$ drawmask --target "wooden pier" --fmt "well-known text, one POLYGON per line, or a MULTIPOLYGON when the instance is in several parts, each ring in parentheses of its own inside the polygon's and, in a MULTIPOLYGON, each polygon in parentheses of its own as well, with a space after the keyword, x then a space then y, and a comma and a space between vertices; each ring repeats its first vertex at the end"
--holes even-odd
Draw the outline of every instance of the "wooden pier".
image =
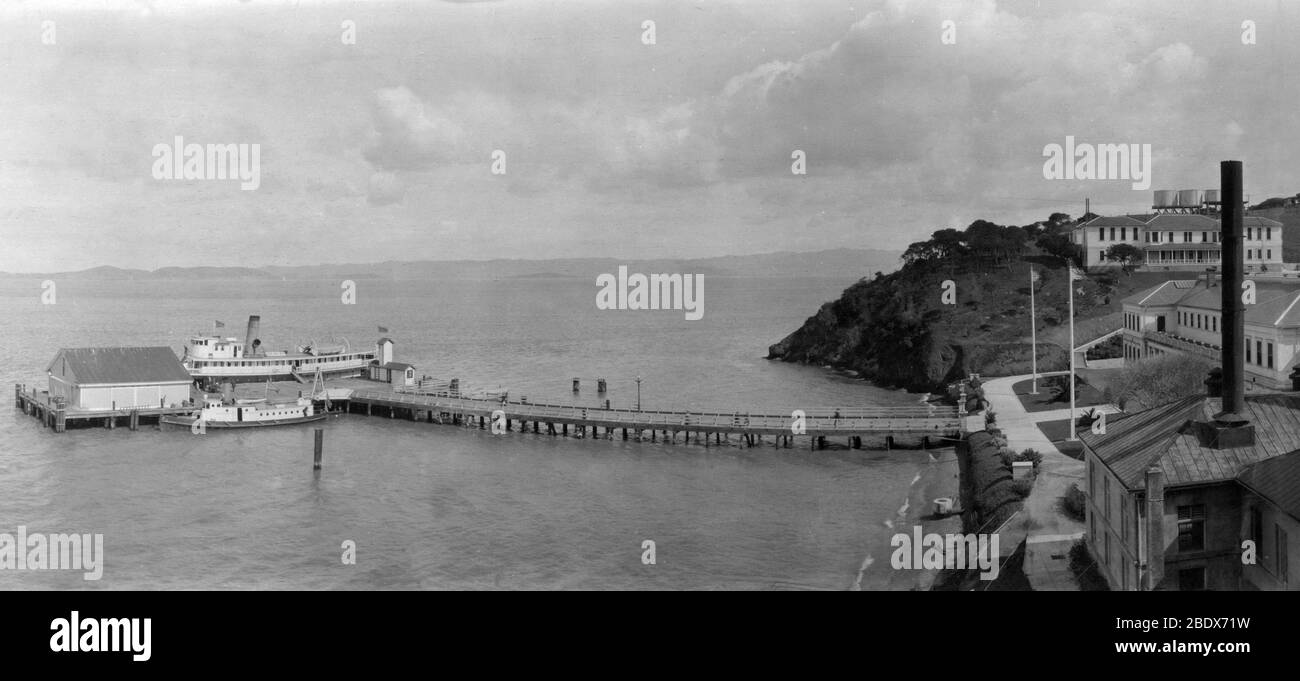
MULTIPOLYGON (((811 450, 826 448, 829 438, 842 438, 847 447, 857 449, 926 448, 944 446, 963 436, 967 429, 964 416, 954 407, 912 406, 808 411, 799 424, 791 414, 639 410, 507 401, 491 397, 468 397, 446 391, 430 394, 377 387, 330 389, 328 403, 318 398, 318 407, 355 414, 374 415, 506 432, 527 432, 580 438, 595 437, 704 444, 710 446, 737 442, 743 446, 759 446, 766 440, 778 447, 792 447, 795 437, 807 437, 811 450)), ((15 384, 15 407, 34 417, 56 432, 64 432, 69 424, 100 426, 111 429, 121 425, 135 431, 143 423, 157 423, 162 416, 190 414, 196 407, 137 407, 103 410, 79 410, 68 407, 62 399, 23 385, 15 384)))
POLYGON ((15 407, 40 420, 43 425, 59 433, 64 432, 69 424, 77 423, 102 426, 109 429, 122 425, 133 431, 138 429, 142 422, 157 422, 160 417, 166 415, 182 415, 191 413, 197 407, 134 407, 103 410, 81 410, 68 407, 62 398, 50 396, 47 391, 39 391, 21 384, 15 384, 15 407))
POLYGON ((792 415, 768 414, 638 410, 529 403, 379 390, 353 389, 343 408, 348 412, 490 429, 495 419, 498 432, 518 431, 578 437, 601 437, 657 441, 661 437, 670 444, 679 441, 721 445, 735 435, 743 445, 758 446, 769 436, 775 446, 791 447, 795 435, 809 437, 811 450, 824 448, 829 437, 843 437, 849 448, 937 447, 962 436, 966 426, 956 407, 932 407, 923 406, 809 411, 798 425, 792 415))

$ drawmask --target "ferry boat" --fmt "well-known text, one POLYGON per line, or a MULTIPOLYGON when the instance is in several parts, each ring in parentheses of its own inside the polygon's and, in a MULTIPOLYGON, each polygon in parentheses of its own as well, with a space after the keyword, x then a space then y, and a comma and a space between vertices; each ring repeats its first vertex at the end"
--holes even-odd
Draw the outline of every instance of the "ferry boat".
POLYGON ((219 395, 205 395, 204 406, 187 416, 161 416, 162 423, 191 427, 196 421, 209 428, 239 428, 297 424, 322 420, 328 417, 327 413, 315 413, 312 399, 304 397, 291 402, 281 403, 272 403, 263 398, 252 399, 225 400, 219 395))
POLYGON ((256 337, 260 326, 260 316, 250 316, 245 340, 217 335, 196 335, 189 338, 181 362, 199 385, 209 385, 274 380, 295 380, 306 384, 319 372, 326 377, 360 376, 377 357, 392 357, 392 340, 381 338, 373 349, 353 350, 346 343, 329 345, 310 343, 297 347, 296 352, 263 349, 260 339, 256 337))

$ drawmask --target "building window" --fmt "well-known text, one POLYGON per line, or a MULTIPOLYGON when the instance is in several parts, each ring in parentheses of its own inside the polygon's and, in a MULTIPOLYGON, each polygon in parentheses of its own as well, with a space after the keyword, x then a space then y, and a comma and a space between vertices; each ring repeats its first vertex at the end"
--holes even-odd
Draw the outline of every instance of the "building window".
POLYGON ((1257 340, 1255 342, 1255 349, 1256 365, 1263 365, 1262 345, 1261 341, 1257 340))
POLYGON ((1150 233, 1144 233, 1143 235, 1143 239, 1144 243, 1150 243, 1150 233))
POLYGON ((1218 330, 1218 317, 1216 316, 1217 317, 1212 317, 1212 331, 1217 332, 1218 330))
POLYGON ((1170 243, 1174 242, 1174 232, 1170 231, 1169 233, 1168 231, 1168 240, 1170 243))
POLYGON ((1204 231, 1202 233, 1202 239, 1201 243, 1207 243, 1209 240, 1208 236, 1208 232, 1204 231))
POLYGON ((1273 342, 1269 342, 1266 344, 1267 354, 1267 368, 1271 369, 1274 368, 1274 346, 1273 342))
POLYGON ((1098 227, 1098 241, 1105 241, 1105 227, 1098 227))
POLYGON ((1246 362, 1251 364, 1252 360, 1251 343, 1248 337, 1245 342, 1246 350, 1246 362))
POLYGON ((1248 227, 1247 230, 1247 240, 1252 240, 1254 239, 1253 232, 1253 228, 1248 227))
POLYGON ((1270 240, 1271 242, 1271 227, 1267 227, 1266 230, 1266 240, 1270 240))
POLYGON ((1272 260, 1271 251, 1271 249, 1267 249, 1267 258, 1268 260, 1272 260))
POLYGON ((1202 567, 1179 570, 1178 576, 1179 584, 1180 591, 1199 591, 1205 589, 1205 569, 1202 567))
POLYGON ((1201 504, 1177 507, 1178 525, 1178 551, 1198 551, 1204 549, 1205 506, 1201 504))
POLYGON ((1284 584, 1288 582, 1288 573, 1289 569, 1288 558, 1288 540, 1287 533, 1283 530, 1281 526, 1275 523, 1275 551, 1276 573, 1279 580, 1284 584))
POLYGON ((1183 234, 1185 243, 1190 243, 1192 240, 1192 232, 1186 230, 1183 234))
POLYGON ((1127 228, 1125 227, 1121 227, 1120 230, 1120 236, 1121 240, 1127 240, 1127 228))

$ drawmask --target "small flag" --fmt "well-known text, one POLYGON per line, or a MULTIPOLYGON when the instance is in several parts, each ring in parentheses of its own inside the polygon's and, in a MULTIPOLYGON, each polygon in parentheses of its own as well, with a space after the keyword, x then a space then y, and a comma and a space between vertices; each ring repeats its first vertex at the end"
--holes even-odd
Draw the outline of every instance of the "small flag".
POLYGON ((221 320, 216 320, 215 323, 215 327, 218 328, 224 328, 225 326, 224 322, 220 321, 221 320))
POLYGON ((1070 277, 1071 281, 1087 279, 1085 273, 1075 267, 1071 265, 1070 268, 1070 277))
POLYGON ((1036 283, 1041 280, 1041 275, 1030 265, 1030 275, 1031 283, 1036 283))
POLYGON ((389 333, 389 329, 386 327, 382 326, 378 326, 378 332, 381 333, 389 333))

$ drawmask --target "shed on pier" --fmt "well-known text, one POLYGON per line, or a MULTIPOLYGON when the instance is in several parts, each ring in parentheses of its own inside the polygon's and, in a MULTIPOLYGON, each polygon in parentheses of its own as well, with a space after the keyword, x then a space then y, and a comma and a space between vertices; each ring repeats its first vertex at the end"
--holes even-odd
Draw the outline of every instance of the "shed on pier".
POLYGON ((168 407, 178 406, 190 397, 191 376, 170 348, 163 346, 142 347, 61 348, 47 367, 50 397, 64 397, 69 408, 84 410, 101 410, 168 407))
POLYGON ((383 364, 371 363, 368 373, 368 379, 384 382, 394 386, 413 386, 415 382, 415 367, 410 364, 398 362, 390 362, 383 364))

